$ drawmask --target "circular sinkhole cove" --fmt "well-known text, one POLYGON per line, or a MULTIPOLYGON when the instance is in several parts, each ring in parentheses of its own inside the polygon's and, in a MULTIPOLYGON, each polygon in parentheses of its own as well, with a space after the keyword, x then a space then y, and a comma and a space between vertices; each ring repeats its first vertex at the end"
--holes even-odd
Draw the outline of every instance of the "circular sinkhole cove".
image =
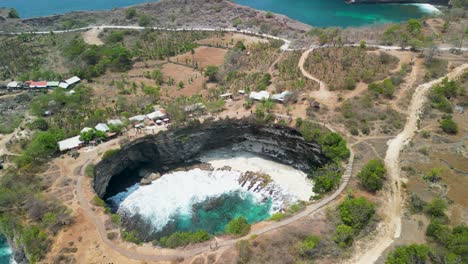
POLYGON ((322 155, 319 144, 304 141, 303 137, 294 129, 283 127, 260 126, 256 124, 238 122, 236 123, 218 123, 180 129, 138 139, 121 148, 120 152, 96 165, 94 183, 95 192, 108 203, 113 213, 118 213, 121 217, 122 227, 127 231, 135 231, 141 240, 146 242, 159 240, 176 232, 192 232, 203 230, 213 235, 223 234, 228 222, 240 216, 245 217, 250 224, 268 219, 274 212, 281 212, 298 201, 308 201, 312 195, 312 182, 306 175, 312 168, 322 166, 329 161, 322 155))
POLYGON ((186 166, 163 172, 157 170, 151 165, 144 166, 138 169, 125 172, 127 179, 134 179, 133 183, 126 182, 126 186, 111 182, 106 200, 112 211, 121 215, 123 227, 129 230, 135 230, 140 234, 145 233, 144 240, 153 241, 176 232, 195 232, 199 230, 203 230, 213 235, 224 234, 225 226, 232 220, 241 216, 246 218, 249 223, 256 223, 267 219, 274 213, 283 211, 293 204, 301 200, 308 201, 312 194, 312 183, 304 172, 261 155, 231 148, 224 148, 202 153, 192 161, 190 166, 186 166))

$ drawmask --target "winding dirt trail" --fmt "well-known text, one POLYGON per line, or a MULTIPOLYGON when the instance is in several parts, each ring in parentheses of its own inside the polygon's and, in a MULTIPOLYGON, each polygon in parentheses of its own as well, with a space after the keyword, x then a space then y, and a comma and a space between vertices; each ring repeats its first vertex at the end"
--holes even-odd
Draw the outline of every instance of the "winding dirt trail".
POLYGON ((318 47, 313 47, 303 52, 300 58, 298 65, 302 74, 307 78, 316 82, 319 84, 319 90, 311 92, 310 95, 320 103, 327 106, 328 108, 333 109, 337 102, 338 102, 338 98, 336 94, 330 91, 329 90, 327 85, 322 81, 309 73, 305 70, 304 65, 309 55, 313 50, 318 47))
MULTIPOLYGON (((374 263, 382 254, 394 241, 394 239, 399 238, 401 234, 401 218, 402 200, 399 157, 401 151, 409 142, 415 134, 418 128, 418 121, 423 107, 427 99, 427 94, 434 85, 441 83, 445 77, 423 84, 417 87, 411 101, 408 111, 408 116, 406 124, 402 132, 393 139, 388 141, 388 147, 385 159, 385 163, 390 184, 388 189, 383 192, 386 203, 385 204, 386 209, 383 210, 386 214, 383 222, 378 226, 379 233, 374 236, 376 239, 367 244, 368 248, 362 250, 348 263, 361 263, 363 264, 374 263)), ((450 79, 455 79, 468 70, 468 64, 465 64, 453 70, 446 76, 450 79)))

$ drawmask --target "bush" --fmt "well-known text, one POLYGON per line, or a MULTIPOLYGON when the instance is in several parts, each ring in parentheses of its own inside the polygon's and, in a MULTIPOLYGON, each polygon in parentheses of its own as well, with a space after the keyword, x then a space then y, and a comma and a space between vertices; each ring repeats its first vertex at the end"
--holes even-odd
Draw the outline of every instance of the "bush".
POLYGON ((311 176, 314 182, 313 192, 317 194, 322 194, 330 191, 336 188, 340 183, 343 171, 340 165, 336 163, 332 163, 327 165, 312 172, 311 176))
POLYGON ((347 225, 343 224, 337 226, 336 231, 334 238, 335 243, 337 243, 340 247, 344 248, 349 246, 352 244, 353 240, 353 234, 354 236, 353 228, 347 225))
POLYGON ((217 81, 216 80, 216 75, 218 74, 219 70, 220 69, 216 66, 207 66, 204 71, 204 74, 208 77, 208 81, 213 82, 217 81))
POLYGON ((458 132, 458 126, 456 122, 454 120, 453 122, 452 116, 448 115, 445 115, 440 122, 440 126, 445 133, 450 134, 457 134, 458 132))
POLYGON ((312 254, 312 252, 317 245, 319 244, 320 240, 320 238, 316 236, 312 235, 307 237, 302 241, 297 242, 296 247, 297 250, 299 255, 303 256, 307 256, 312 254))
POLYGON ((265 16, 267 18, 273 18, 273 16, 274 16, 272 12, 268 11, 265 16))
POLYGON ((35 119, 31 125, 32 130, 33 129, 37 129, 43 131, 49 130, 48 129, 48 124, 46 120, 42 118, 37 118, 36 121, 35 119))
POLYGON ((249 233, 250 231, 251 226, 247 221, 247 219, 241 216, 232 220, 226 225, 225 229, 226 233, 239 236, 243 236, 249 233))
POLYGON ((321 144, 323 153, 329 158, 333 160, 338 161, 346 159, 350 156, 350 152, 346 145, 346 142, 339 134, 332 132, 328 133, 327 133, 323 136, 321 138, 319 142, 321 144))
POLYGON ((146 14, 143 14, 139 16, 139 20, 138 22, 139 26, 144 27, 145 27, 149 26, 151 22, 151 18, 150 16, 146 14))
POLYGON ((443 199, 439 198, 434 198, 433 200, 424 207, 424 211, 430 216, 435 217, 441 217, 445 216, 445 215, 444 211, 447 209, 447 205, 445 201, 443 199))
POLYGON ((99 196, 95 195, 93 199, 94 204, 97 206, 101 207, 105 207, 106 205, 106 204, 99 196))
POLYGON ((134 230, 130 231, 124 230, 121 231, 121 236, 123 240, 133 243, 137 244, 141 244, 142 241, 138 235, 138 233, 134 230))
POLYGON ((339 211, 340 217, 343 223, 351 227, 355 230, 360 230, 370 221, 374 214, 374 205, 366 200, 364 197, 356 198, 352 197, 348 197, 339 207, 339 211))
POLYGON ((160 240, 161 245, 165 247, 171 248, 175 248, 195 243, 199 243, 211 239, 211 237, 206 231, 200 230, 199 231, 193 232, 176 232, 172 234, 168 237, 162 237, 160 240))
POLYGON ((450 240, 452 231, 450 227, 446 225, 443 225, 441 221, 437 219, 431 219, 431 221, 426 230, 426 236, 434 238, 437 242, 443 244, 441 245, 446 245, 450 240))
POLYGON ((113 223, 118 226, 122 225, 121 224, 121 216, 118 214, 112 214, 110 218, 111 218, 112 223, 113 223))
POLYGON ((120 149, 110 149, 112 150, 108 150, 103 154, 102 158, 103 160, 108 159, 114 156, 120 152, 120 149))
POLYGON ((20 17, 18 11, 16 9, 12 8, 11 8, 8 13, 7 17, 10 18, 18 18, 20 17))
POLYGON ((47 234, 39 229, 39 227, 35 226, 30 226, 23 229, 21 233, 21 237, 20 241, 24 248, 29 261, 32 263, 36 263, 43 258, 48 250, 50 245, 50 241, 47 234))
POLYGON ((132 18, 136 17, 137 13, 136 9, 134 8, 128 8, 126 11, 126 19, 134 19, 132 18))
POLYGON ((426 259, 427 259, 430 252, 429 246, 425 245, 412 244, 408 246, 399 246, 394 250, 390 253, 385 263, 388 264, 419 264, 426 263, 426 259))
POLYGON ((367 190, 371 192, 375 192, 382 189, 385 177, 386 171, 385 166, 382 160, 374 159, 370 160, 358 174, 357 176, 360 181, 360 184, 367 190))
POLYGON ((415 194, 412 194, 410 197, 410 210, 414 213, 422 212, 424 208, 426 205, 426 203, 422 200, 415 194))
POLYGON ((92 178, 94 177, 94 173, 95 165, 93 164, 89 164, 85 169, 85 174, 87 177, 92 178))

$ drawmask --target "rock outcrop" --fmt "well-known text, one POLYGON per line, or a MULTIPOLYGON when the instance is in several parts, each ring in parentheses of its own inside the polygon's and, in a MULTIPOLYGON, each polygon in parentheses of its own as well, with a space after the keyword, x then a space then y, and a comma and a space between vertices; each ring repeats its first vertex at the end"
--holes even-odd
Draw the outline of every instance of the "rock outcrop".
POLYGON ((154 135, 149 135, 131 142, 122 147, 121 151, 113 156, 98 163, 95 168, 94 188, 98 196, 102 197, 106 195, 107 188, 111 180, 117 181, 125 180, 120 177, 126 177, 124 171, 128 169, 133 170, 143 166, 150 165, 162 168, 167 167, 172 167, 193 161, 201 152, 221 148, 235 146, 241 150, 257 153, 307 172, 312 166, 321 166, 328 162, 327 158, 323 155, 319 144, 312 142, 306 142, 297 130, 281 126, 263 126, 245 120, 241 121, 229 121, 211 122, 195 126, 171 130, 154 135))

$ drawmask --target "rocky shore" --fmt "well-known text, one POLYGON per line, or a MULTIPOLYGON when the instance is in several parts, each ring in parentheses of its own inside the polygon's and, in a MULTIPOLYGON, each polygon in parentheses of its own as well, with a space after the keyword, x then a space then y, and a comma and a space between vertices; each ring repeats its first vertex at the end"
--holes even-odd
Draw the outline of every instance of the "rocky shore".
POLYGON ((171 130, 155 135, 151 135, 135 140, 122 147, 121 151, 112 157, 101 161, 95 166, 94 188, 98 196, 105 197, 110 181, 124 181, 127 174, 122 173, 127 170, 135 170, 145 166, 152 165, 160 168, 181 166, 185 163, 189 163, 202 152, 236 145, 246 151, 262 155, 303 171, 309 171, 312 167, 324 165, 328 162, 327 158, 323 155, 319 144, 306 142, 297 130, 281 126, 262 126, 246 120, 240 121, 229 121, 212 122, 195 126, 171 130))

